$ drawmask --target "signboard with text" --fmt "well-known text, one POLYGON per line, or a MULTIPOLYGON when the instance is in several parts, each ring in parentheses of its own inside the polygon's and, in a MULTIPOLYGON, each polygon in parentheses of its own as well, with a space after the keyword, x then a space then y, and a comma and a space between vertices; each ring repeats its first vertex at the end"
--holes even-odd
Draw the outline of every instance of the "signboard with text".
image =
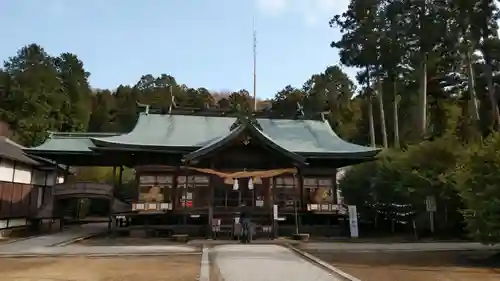
POLYGON ((358 237, 359 237, 358 220, 357 213, 357 209, 355 205, 349 205, 348 208, 349 221, 350 233, 351 237, 355 238, 358 237))

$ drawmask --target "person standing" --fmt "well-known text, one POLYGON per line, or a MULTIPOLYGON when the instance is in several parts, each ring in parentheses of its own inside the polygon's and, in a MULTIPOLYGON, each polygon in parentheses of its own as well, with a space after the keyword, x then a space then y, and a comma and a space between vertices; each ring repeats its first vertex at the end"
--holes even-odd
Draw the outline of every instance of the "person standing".
POLYGON ((251 227, 251 213, 249 208, 244 204, 242 204, 240 209, 240 223, 242 227, 242 231, 241 242, 246 243, 250 243, 252 234, 251 227))

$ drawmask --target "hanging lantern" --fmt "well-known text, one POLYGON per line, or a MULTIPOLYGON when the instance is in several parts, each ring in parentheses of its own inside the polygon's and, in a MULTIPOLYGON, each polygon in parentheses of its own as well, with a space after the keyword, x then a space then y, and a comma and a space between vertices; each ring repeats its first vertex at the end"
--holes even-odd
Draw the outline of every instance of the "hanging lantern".
POLYGON ((252 178, 250 176, 248 183, 248 188, 249 190, 253 190, 254 186, 252 178))
POLYGON ((239 186, 238 179, 233 179, 233 190, 238 190, 239 188, 239 186))
POLYGON ((262 178, 260 177, 256 177, 253 179, 253 183, 256 184, 262 184, 262 178))

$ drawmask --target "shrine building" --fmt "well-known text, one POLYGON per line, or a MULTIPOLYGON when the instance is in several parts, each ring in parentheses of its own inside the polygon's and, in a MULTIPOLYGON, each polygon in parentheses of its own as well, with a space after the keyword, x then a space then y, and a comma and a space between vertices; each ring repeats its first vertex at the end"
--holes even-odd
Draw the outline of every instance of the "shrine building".
POLYGON ((322 114, 310 119, 300 115, 293 118, 273 117, 258 113, 234 116, 220 110, 175 110, 168 114, 152 113, 147 110, 139 114, 137 123, 131 132, 123 134, 107 133, 51 133, 49 138, 38 147, 26 148, 25 152, 69 166, 113 166, 120 175, 115 181, 115 189, 122 185, 121 173, 126 166, 136 171, 137 195, 126 211, 111 214, 111 218, 118 216, 127 218, 128 224, 122 228, 142 228, 198 237, 231 236, 234 232, 234 219, 243 205, 252 209, 257 236, 268 237, 305 233, 324 236, 337 236, 348 230, 343 224, 346 220, 345 206, 337 204, 336 169, 376 159, 379 150, 350 143, 343 140, 336 134, 322 114))

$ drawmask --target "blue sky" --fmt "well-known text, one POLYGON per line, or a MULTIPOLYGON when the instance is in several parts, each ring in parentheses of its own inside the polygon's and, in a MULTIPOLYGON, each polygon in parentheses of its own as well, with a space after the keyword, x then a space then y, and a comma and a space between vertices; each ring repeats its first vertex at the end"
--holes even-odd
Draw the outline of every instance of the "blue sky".
POLYGON ((191 87, 204 87, 216 91, 227 90, 252 89, 252 20, 254 16, 258 42, 257 49, 257 95, 261 98, 270 97, 286 85, 301 86, 312 74, 321 72, 329 65, 338 63, 337 51, 329 47, 329 43, 340 36, 339 31, 328 26, 329 19, 346 8, 348 0, 120 0, 0 0, 0 30, 4 39, 0 45, 0 60, 15 55, 17 49, 29 43, 37 43, 43 46, 49 54, 56 55, 62 52, 71 52, 78 55, 91 75, 90 81, 93 88, 114 88, 120 84, 135 84, 142 74, 150 73, 154 75, 166 73, 175 77, 177 81, 191 87))

